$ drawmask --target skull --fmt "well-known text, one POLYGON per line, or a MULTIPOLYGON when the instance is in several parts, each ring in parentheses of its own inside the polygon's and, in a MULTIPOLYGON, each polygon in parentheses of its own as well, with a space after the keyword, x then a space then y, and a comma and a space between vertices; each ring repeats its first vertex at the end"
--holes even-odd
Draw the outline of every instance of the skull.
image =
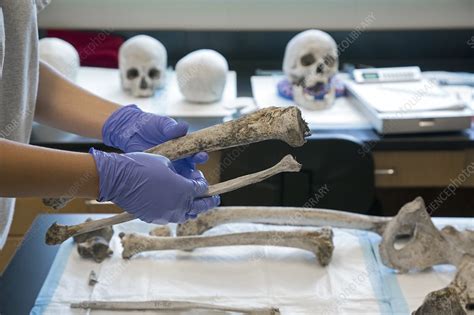
POLYGON ((190 53, 182 58, 176 65, 176 75, 180 91, 188 102, 201 103, 208 103, 215 102, 221 99, 225 87, 228 69, 228 64, 225 58, 219 53, 213 50, 205 49, 201 49, 190 53))
POLYGON ((58 38, 44 38, 39 41, 39 58, 70 80, 75 82, 80 65, 80 60, 79 55, 75 48, 70 43, 58 38))
POLYGON ((332 105, 334 101, 336 89, 332 83, 332 79, 338 70, 338 56, 337 45, 331 36, 323 31, 311 29, 300 33, 293 37, 288 43, 286 47, 283 63, 283 71, 292 85, 293 93, 293 99, 297 105, 310 109, 323 109, 332 105))
POLYGON ((119 51, 119 66, 122 88, 131 94, 136 97, 149 97, 153 95, 156 89, 163 87, 165 80, 167 61, 167 53, 166 49, 161 42, 147 35, 137 35, 124 42, 119 51))

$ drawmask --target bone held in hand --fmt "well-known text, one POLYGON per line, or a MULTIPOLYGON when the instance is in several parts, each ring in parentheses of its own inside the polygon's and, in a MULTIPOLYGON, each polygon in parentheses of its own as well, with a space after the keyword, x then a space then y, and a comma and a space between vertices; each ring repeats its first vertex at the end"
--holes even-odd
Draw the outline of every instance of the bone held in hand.
MULTIPOLYGON (((264 180, 274 175, 284 172, 297 172, 301 169, 301 165, 290 155, 286 155, 279 163, 268 169, 255 173, 236 178, 228 181, 209 186, 208 193, 204 196, 210 196, 224 193, 236 190, 245 186, 253 184, 264 180)), ((70 237, 102 228, 108 226, 126 222, 135 219, 134 215, 127 213, 123 213, 110 217, 94 221, 90 221, 71 226, 59 225, 55 223, 48 229, 45 239, 47 245, 51 245, 60 244, 70 237)))
MULTIPOLYGON (((162 155, 171 160, 177 160, 194 154, 202 151, 207 152, 211 152, 238 146, 269 140, 281 140, 293 147, 297 147, 301 146, 306 142, 305 137, 309 136, 310 132, 306 122, 302 119, 300 110, 295 106, 283 108, 271 107, 263 109, 237 119, 203 129, 179 138, 173 139, 145 151, 147 153, 162 155)), ((60 198, 44 198, 43 203, 47 206, 57 209, 62 208, 71 198, 67 196, 60 198)))
POLYGON ((324 228, 319 231, 263 231, 238 233, 210 236, 164 237, 157 237, 137 234, 133 233, 129 234, 121 233, 120 235, 123 247, 122 258, 129 258, 141 252, 163 250, 192 250, 197 248, 206 247, 234 246, 245 245, 257 245, 287 247, 297 248, 313 252, 321 265, 325 266, 330 262, 334 248, 333 241, 333 234, 331 228, 324 228))

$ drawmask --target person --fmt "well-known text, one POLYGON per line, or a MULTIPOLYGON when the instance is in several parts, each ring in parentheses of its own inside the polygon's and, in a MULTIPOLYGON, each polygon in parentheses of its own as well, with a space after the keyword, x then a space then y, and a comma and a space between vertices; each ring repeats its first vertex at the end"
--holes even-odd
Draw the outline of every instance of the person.
POLYGON ((141 153, 146 149, 174 138, 184 136, 189 128, 185 123, 176 121, 170 118, 143 112, 135 105, 121 106, 95 96, 72 83, 46 64, 38 61, 38 32, 36 15, 50 0, 0 0, 0 249, 4 245, 12 219, 14 206, 14 197, 79 197, 92 198, 102 201, 112 201, 128 212, 147 222, 182 222, 218 205, 220 201, 219 196, 202 197, 207 191, 208 185, 202 173, 195 168, 196 163, 204 163, 208 157, 204 151, 173 163, 164 156, 141 153), (107 145, 121 150, 125 153, 107 153, 92 148, 88 153, 69 152, 28 145, 33 120, 70 132, 102 140, 107 145))

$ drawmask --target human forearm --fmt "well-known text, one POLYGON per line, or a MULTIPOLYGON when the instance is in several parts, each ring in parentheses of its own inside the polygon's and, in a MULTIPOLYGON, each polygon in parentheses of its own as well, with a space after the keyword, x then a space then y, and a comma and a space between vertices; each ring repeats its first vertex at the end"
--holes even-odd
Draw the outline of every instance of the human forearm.
POLYGON ((40 62, 40 72, 38 94, 35 118, 37 121, 56 128, 78 134, 84 136, 98 139, 102 139, 102 126, 111 113, 118 109, 119 105, 96 96, 67 80, 46 64, 40 62))
POLYGON ((79 153, 47 149, 0 139, 0 196, 7 197, 59 197, 68 196, 94 198, 98 198, 98 177, 94 159, 90 154, 84 153, 79 153))

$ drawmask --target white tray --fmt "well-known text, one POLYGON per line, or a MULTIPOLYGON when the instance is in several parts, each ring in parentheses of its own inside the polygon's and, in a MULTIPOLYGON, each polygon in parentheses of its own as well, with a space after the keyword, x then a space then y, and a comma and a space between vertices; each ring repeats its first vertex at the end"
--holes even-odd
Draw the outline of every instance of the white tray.
POLYGON ((232 105, 236 97, 236 74, 233 70, 228 72, 227 81, 222 100, 218 102, 207 104, 195 104, 187 102, 183 97, 179 91, 174 71, 168 71, 166 84, 164 88, 156 91, 154 97, 144 98, 140 98, 134 97, 121 90, 119 73, 118 69, 114 69, 87 67, 81 67, 78 76, 77 83, 85 89, 99 96, 122 105, 135 104, 145 111, 162 115, 174 117, 224 117, 232 114, 233 110, 223 107, 227 104, 232 105))

